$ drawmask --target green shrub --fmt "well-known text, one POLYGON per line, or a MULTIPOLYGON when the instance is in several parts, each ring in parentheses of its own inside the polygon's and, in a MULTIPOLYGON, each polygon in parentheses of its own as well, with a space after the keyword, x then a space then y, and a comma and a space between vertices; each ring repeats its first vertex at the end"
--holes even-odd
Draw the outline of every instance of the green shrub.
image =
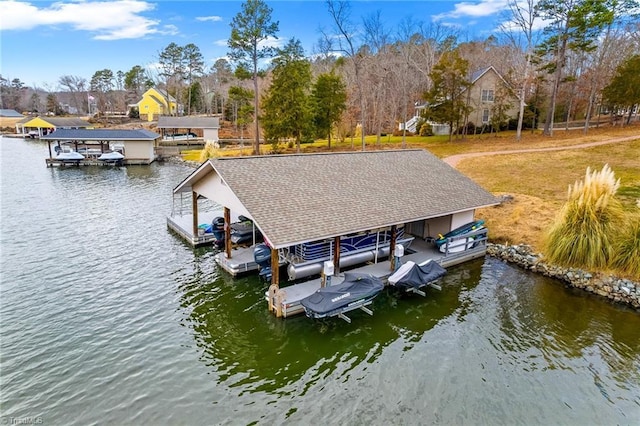
POLYGON ((558 217, 552 225, 545 240, 545 255, 552 263, 589 268, 608 268, 614 257, 614 244, 620 231, 620 227, 624 217, 624 211, 620 202, 614 196, 620 184, 607 164, 606 164, 600 172, 592 171, 588 167, 584 181, 578 182, 569 187, 567 203, 562 208, 558 217))

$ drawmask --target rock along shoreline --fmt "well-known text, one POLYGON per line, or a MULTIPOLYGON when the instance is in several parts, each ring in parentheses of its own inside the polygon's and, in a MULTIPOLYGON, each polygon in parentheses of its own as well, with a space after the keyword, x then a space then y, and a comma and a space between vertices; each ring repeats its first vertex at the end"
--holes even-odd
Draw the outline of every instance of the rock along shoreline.
POLYGON ((572 287, 581 289, 609 299, 615 302, 625 304, 640 311, 640 283, 606 274, 588 272, 578 268, 572 268, 562 267, 545 263, 541 254, 534 253, 529 245, 506 245, 489 243, 487 247, 487 254, 491 256, 519 266, 524 269, 529 270, 553 278, 560 280, 572 287))

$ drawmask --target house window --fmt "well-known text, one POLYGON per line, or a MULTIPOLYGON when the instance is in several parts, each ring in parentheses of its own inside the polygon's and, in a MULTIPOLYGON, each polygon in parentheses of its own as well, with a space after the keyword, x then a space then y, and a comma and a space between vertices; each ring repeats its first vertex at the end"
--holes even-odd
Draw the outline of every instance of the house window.
POLYGON ((484 108, 482 114, 482 122, 484 123, 488 123, 489 121, 490 116, 490 112, 488 108, 484 108))
POLYGON ((493 102, 494 100, 494 90, 490 90, 484 89, 482 91, 481 98, 482 102, 493 102))

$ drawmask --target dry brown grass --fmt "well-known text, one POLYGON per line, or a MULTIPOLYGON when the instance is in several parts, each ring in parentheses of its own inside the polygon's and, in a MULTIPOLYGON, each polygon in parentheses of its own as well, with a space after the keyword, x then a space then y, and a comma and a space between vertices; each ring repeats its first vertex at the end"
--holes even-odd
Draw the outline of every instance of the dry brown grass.
MULTIPOLYGON (((478 218, 484 219, 489 230, 489 235, 492 242, 504 244, 527 244, 537 249, 542 247, 544 232, 552 223, 557 211, 561 208, 561 203, 550 203, 538 197, 511 192, 507 194, 513 197, 513 199, 495 207, 480 209, 477 214, 478 218)), ((498 193, 495 195, 506 195, 506 193, 498 193)))
POLYGON ((543 235, 566 200, 568 187, 583 176, 585 168, 600 169, 605 164, 609 164, 622 183, 618 196, 627 210, 637 209, 636 203, 640 196, 640 169, 638 160, 640 156, 640 136, 638 140, 611 144, 590 148, 552 152, 513 154, 480 157, 465 159, 458 164, 457 168, 485 188, 495 194, 509 194, 515 197, 512 202, 479 211, 479 216, 486 219, 492 241, 531 244, 537 251, 542 248, 543 235))

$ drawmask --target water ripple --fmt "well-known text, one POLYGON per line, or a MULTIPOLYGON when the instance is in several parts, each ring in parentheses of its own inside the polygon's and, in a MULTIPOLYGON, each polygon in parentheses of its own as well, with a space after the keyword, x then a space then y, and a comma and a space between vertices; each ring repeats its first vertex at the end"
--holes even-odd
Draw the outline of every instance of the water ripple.
POLYGON ((338 320, 312 321, 304 317, 281 320, 268 314, 263 297, 266 286, 254 277, 234 279, 216 269, 213 249, 191 249, 166 230, 166 215, 171 210, 171 189, 193 169, 180 164, 155 164, 148 167, 47 169, 41 164, 48 148, 39 141, 3 140, 0 249, 1 403, 3 416, 41 418, 47 424, 256 424, 640 424, 640 320, 636 313, 569 290, 553 281, 536 277, 489 258, 448 270, 440 292, 429 290, 426 299, 385 290, 373 303, 374 317, 354 311, 352 325, 338 320))

